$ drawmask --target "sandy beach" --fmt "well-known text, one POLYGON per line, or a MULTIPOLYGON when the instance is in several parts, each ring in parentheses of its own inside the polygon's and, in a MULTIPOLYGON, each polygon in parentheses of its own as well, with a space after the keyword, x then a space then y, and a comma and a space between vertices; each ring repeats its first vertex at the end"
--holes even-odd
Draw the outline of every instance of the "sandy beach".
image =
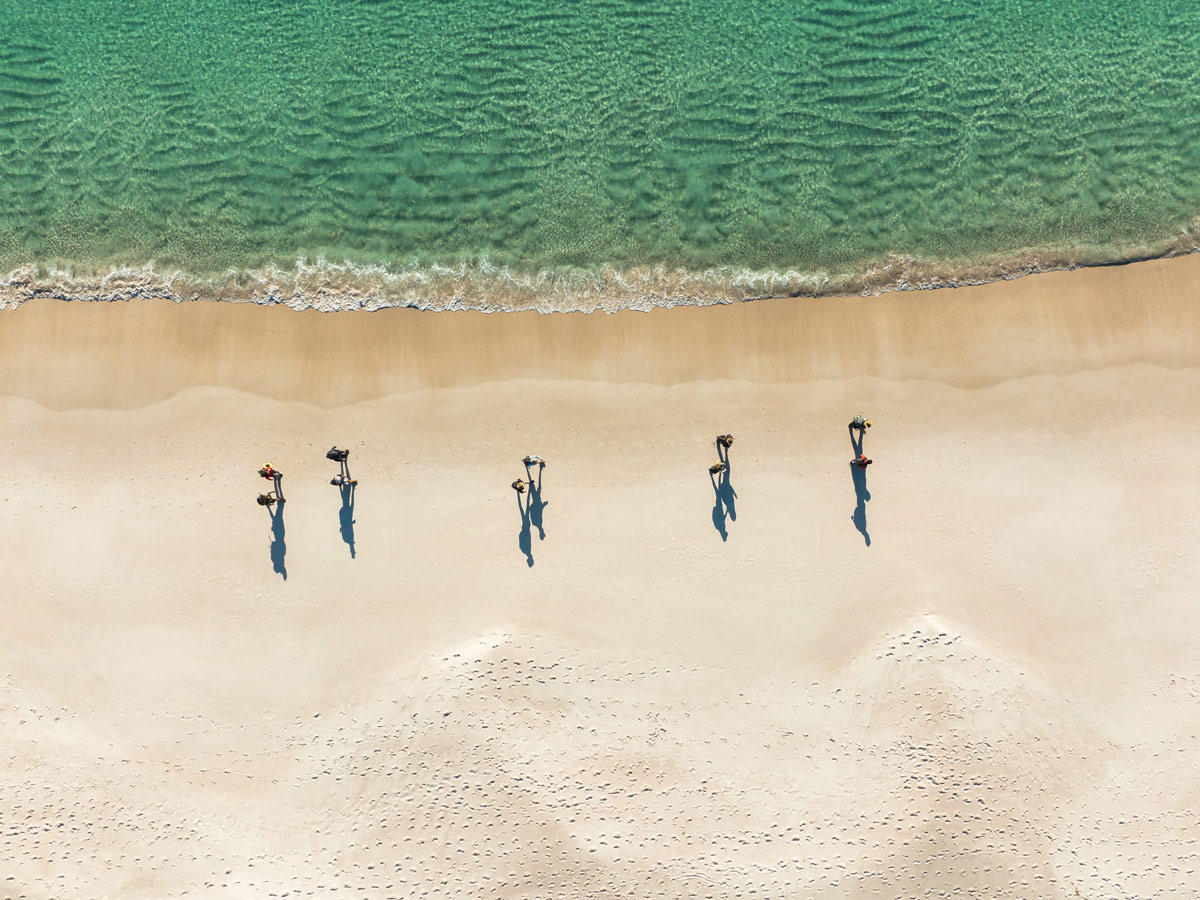
POLYGON ((383 312, 331 314, 229 304, 31 302, 0 314, 0 441, 8 466, 0 507, 4 599, 0 613, 0 897, 7 898, 934 898, 1186 898, 1200 893, 1200 606, 1200 477, 1187 452, 1200 441, 1200 255, 952 290, 590 315, 383 312), (545 456, 540 513, 525 529, 511 483, 526 452, 545 456), (852 477, 847 421, 860 410, 872 417, 865 482, 852 477), (281 469, 287 502, 276 521, 254 502, 264 461, 281 469), (733 432, 728 493, 718 505, 707 470, 718 433, 733 432), (349 447, 355 506, 344 509, 326 448, 349 447))

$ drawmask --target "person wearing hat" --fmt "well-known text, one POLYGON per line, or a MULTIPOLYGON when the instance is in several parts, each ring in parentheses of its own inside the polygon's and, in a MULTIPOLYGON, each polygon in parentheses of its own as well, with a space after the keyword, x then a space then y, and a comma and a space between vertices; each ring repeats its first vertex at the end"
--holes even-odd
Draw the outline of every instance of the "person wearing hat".
POLYGON ((282 473, 276 469, 268 461, 257 473, 265 479, 273 482, 274 490, 280 500, 283 500, 281 484, 282 473))
POLYGON ((850 424, 850 429, 857 431, 861 434, 866 432, 864 431, 872 426, 872 422, 866 419, 863 415, 859 414, 853 418, 850 424))

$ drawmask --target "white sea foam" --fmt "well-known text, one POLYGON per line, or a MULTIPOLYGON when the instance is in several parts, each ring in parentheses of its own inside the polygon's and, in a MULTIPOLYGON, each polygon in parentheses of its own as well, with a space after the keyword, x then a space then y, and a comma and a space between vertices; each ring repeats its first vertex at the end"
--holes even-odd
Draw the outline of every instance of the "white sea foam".
POLYGON ((1200 247, 1200 229, 1195 224, 1159 247, 1019 253, 1005 258, 968 264, 945 264, 895 256, 855 272, 808 272, 719 267, 697 270, 659 266, 567 271, 555 270, 520 271, 495 264, 486 257, 453 265, 409 265, 400 267, 298 258, 291 268, 231 270, 219 276, 200 276, 150 263, 83 271, 30 263, 14 269, 0 281, 0 308, 10 308, 35 298, 104 302, 163 297, 177 302, 208 300, 276 305, 330 312, 404 307, 435 310, 574 312, 611 312, 693 305, 702 306, 776 297, 812 297, 854 293, 869 295, 898 290, 915 290, 983 283, 1046 271, 1192 252, 1200 247))

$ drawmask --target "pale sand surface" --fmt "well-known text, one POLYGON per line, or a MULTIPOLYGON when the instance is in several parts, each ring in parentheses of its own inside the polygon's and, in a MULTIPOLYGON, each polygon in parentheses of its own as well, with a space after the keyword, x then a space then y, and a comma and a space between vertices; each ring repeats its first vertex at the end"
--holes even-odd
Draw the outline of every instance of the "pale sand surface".
POLYGON ((1197 601, 1200 476, 1188 452, 1200 442, 1200 257, 941 292, 586 317, 385 312, 334 316, 226 305, 32 303, 0 316, 0 443, 8 474, 0 494, 0 759, 0 898, 298 897, 1189 898, 1200 892, 1200 613, 1197 601), (543 529, 528 534, 529 567, 512 489, 524 452, 545 455, 543 529), (736 513, 718 534, 707 467, 721 431, 734 432, 731 474, 736 513), (871 415, 869 492, 857 525, 846 421, 860 409, 871 415), (357 493, 351 558, 327 447, 349 445, 357 493), (286 472, 283 535, 253 501, 267 459, 286 472))

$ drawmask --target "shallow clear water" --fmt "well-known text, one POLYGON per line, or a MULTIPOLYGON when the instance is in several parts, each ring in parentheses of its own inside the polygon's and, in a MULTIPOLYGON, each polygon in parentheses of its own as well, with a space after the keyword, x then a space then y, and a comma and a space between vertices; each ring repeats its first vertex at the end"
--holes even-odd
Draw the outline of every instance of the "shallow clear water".
MULTIPOLYGON (((895 255, 967 267, 1042 253, 1094 261, 1157 250, 1179 237, 1200 210, 1200 8, 1177 0, 1020 2, 792 0, 394 0, 209 0, 5 0, 0 18, 0 266, 61 266, 78 273, 150 262, 198 276, 294 265, 299 257, 414 271, 484 258, 518 272, 582 273, 652 267, 854 274, 895 255)), ((357 269, 329 276, 353 283, 357 269)))

